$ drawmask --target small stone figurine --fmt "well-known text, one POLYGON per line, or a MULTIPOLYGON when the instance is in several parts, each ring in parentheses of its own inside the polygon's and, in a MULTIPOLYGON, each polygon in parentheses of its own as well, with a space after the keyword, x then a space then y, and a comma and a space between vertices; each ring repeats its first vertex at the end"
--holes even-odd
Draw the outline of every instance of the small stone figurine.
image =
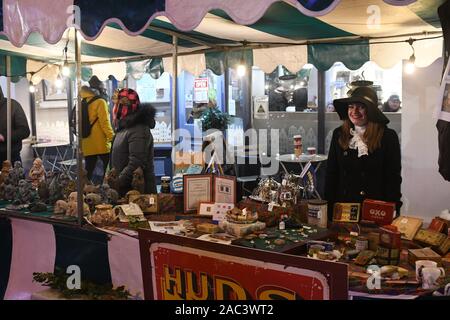
POLYGON ((111 188, 110 187, 108 184, 105 183, 100 186, 99 195, 101 196, 102 202, 103 203, 109 204, 116 205, 119 199, 119 195, 117 191, 111 188))
POLYGON ((108 184, 111 188, 117 191, 118 190, 118 174, 116 169, 114 168, 113 168, 106 174, 104 183, 108 184))
POLYGON ((19 181, 23 179, 25 179, 25 172, 20 161, 15 161, 13 171, 18 180, 19 181))
POLYGON ((133 172, 132 187, 133 189, 139 191, 142 195, 144 192, 145 188, 145 184, 144 175, 143 171, 141 167, 139 167, 133 172))
POLYGON ((4 184, 4 192, 3 199, 9 201, 13 201, 16 195, 16 188, 14 185, 10 184, 4 184))
MULTIPOLYGON (((69 200, 67 209, 66 214, 66 215, 71 216, 76 216, 78 215, 77 204, 77 192, 72 192, 69 196, 69 200)), ((85 198, 83 194, 83 214, 85 215, 89 215, 90 213, 89 206, 84 201, 85 198)))
POLYGON ((6 161, 3 161, 0 178, 0 186, 5 181, 9 174, 12 169, 12 166, 10 161, 8 160, 4 160, 6 161))
POLYGON ((50 182, 49 182, 48 186, 49 192, 49 204, 54 204, 58 201, 56 200, 61 200, 63 199, 63 195, 61 187, 59 186, 58 177, 57 175, 50 172, 50 174, 48 178, 50 182))
POLYGON ((13 186, 17 187, 20 179, 19 180, 18 172, 13 168, 9 173, 9 174, 6 178, 4 183, 7 184, 13 185, 13 186))
POLYGON ((19 181, 17 191, 15 198, 16 201, 22 204, 27 204, 31 203, 35 200, 36 196, 36 192, 34 191, 32 186, 31 183, 23 179, 19 181))
POLYGON ((65 214, 68 208, 68 203, 66 201, 62 200, 57 200, 54 207, 54 213, 57 214, 65 214))
POLYGON ((37 158, 33 161, 33 165, 31 168, 29 172, 29 178, 31 179, 33 188, 37 189, 42 181, 45 181, 45 170, 43 165, 43 161, 39 158, 37 158))

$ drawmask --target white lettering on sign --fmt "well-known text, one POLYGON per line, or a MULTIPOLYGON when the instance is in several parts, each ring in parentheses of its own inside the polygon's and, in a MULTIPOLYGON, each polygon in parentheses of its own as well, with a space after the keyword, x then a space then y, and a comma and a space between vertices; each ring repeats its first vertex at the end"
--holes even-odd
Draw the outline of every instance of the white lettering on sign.
POLYGON ((383 210, 374 209, 370 209, 369 213, 372 215, 383 217, 386 216, 386 212, 383 210))
POLYGON ((208 101, 208 79, 206 78, 198 78, 194 80, 194 101, 198 103, 207 103, 208 101))

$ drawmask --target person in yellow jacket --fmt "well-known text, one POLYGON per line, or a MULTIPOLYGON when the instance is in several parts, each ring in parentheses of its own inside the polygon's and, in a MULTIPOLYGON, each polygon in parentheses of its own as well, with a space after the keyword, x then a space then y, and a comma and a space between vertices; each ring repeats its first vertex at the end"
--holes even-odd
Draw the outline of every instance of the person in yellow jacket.
MULTIPOLYGON (((82 150, 85 160, 85 167, 88 179, 92 180, 94 170, 99 159, 103 162, 103 176, 109 162, 111 143, 114 133, 111 125, 108 104, 103 98, 99 98, 88 105, 89 123, 94 123, 91 129, 90 135, 86 138, 82 138, 82 150)), ((81 98, 86 100, 88 102, 99 94, 95 89, 84 86, 81 89, 81 98)))

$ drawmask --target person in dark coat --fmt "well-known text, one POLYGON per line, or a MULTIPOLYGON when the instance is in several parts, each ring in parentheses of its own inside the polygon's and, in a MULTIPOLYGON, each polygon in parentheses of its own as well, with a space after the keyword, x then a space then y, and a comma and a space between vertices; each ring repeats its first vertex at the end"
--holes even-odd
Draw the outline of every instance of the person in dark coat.
POLYGON ((132 189, 131 185, 134 171, 139 167, 143 168, 145 183, 145 193, 156 193, 156 187, 153 158, 154 150, 154 144, 152 135, 150 129, 155 128, 155 108, 149 104, 140 103, 138 94, 133 89, 121 89, 118 93, 118 100, 113 109, 113 122, 116 132, 112 147, 111 156, 111 168, 115 168, 119 174, 118 178, 119 186, 118 192, 122 196, 132 189))
POLYGON ((391 95, 387 101, 383 104, 383 112, 398 112, 401 108, 401 102, 399 96, 394 94, 395 95, 391 95))
MULTIPOLYGON (((15 161, 21 161, 20 154, 22 147, 22 140, 26 138, 30 135, 30 130, 26 116, 20 104, 15 100, 11 98, 11 111, 12 115, 11 122, 11 160, 14 164, 15 161)), ((0 86, 0 163, 7 159, 7 101, 0 86)))
POLYGON ((401 200, 401 157, 399 140, 395 131, 387 127, 389 120, 378 108, 378 100, 376 92, 368 87, 357 87, 349 98, 339 99, 332 101, 344 125, 334 130, 329 152, 326 176, 325 197, 328 202, 328 219, 332 220, 333 205, 337 202, 361 202, 365 199, 372 199, 392 202, 396 203, 396 213, 400 215, 401 200))

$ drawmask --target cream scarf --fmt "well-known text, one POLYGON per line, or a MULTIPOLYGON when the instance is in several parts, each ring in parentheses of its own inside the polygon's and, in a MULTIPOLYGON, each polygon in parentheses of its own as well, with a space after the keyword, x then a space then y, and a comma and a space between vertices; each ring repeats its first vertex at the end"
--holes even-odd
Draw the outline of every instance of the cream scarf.
POLYGON ((364 126, 355 126, 355 129, 350 129, 350 133, 352 137, 349 143, 349 148, 351 149, 358 150, 358 157, 360 157, 364 155, 368 155, 368 148, 365 142, 364 141, 363 136, 366 129, 366 127, 364 126))

